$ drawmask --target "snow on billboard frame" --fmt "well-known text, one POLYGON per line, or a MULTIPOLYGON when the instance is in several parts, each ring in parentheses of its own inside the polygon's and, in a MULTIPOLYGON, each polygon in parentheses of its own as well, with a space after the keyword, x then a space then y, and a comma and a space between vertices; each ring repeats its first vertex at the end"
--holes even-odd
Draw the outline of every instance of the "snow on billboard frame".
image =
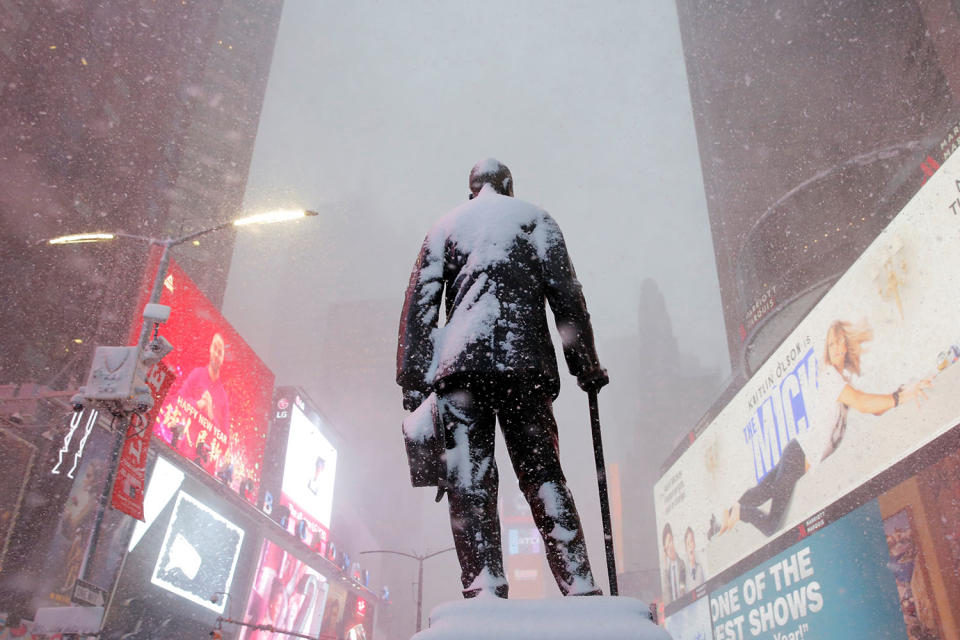
POLYGON ((171 307, 170 319, 161 327, 162 334, 174 345, 174 351, 163 360, 176 372, 176 381, 159 410, 153 428, 154 434, 181 456, 195 463, 254 505, 259 492, 274 374, 178 265, 171 259, 159 301, 171 307), (223 355, 217 380, 210 379, 209 367, 215 350, 223 355))
POLYGON ((960 335, 957 302, 960 298, 960 257, 956 256, 960 186, 960 157, 958 153, 946 161, 776 350, 770 358, 671 464, 654 487, 662 583, 665 601, 670 602, 666 579, 667 568, 661 540, 669 523, 680 557, 686 557, 684 538, 688 527, 694 532, 696 553, 708 580, 863 483, 950 428, 960 415, 960 367, 947 367, 956 354, 960 335), (811 422, 828 327, 838 320, 869 324, 874 334, 862 357, 862 373, 852 383, 863 391, 888 394, 921 377, 935 376, 929 399, 920 409, 911 402, 877 417, 850 411, 842 442, 813 472, 801 476, 778 530, 767 536, 743 521, 724 534, 708 538, 712 517, 721 524, 724 512, 773 468, 789 441, 818 427, 811 422))

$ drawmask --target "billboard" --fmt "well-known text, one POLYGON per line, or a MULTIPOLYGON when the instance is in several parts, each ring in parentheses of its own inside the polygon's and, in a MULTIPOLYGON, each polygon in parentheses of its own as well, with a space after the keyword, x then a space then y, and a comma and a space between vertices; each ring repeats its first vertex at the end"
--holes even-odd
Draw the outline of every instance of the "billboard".
POLYGON ((343 587, 337 584, 332 584, 329 590, 325 610, 322 619, 320 633, 320 637, 327 638, 342 638, 341 628, 341 624, 347 616, 346 607, 346 603, 348 596, 348 591, 343 587))
POLYGON ((750 638, 776 639, 794 633, 794 637, 883 638, 895 639, 904 638, 904 628, 896 585, 887 563, 888 551, 877 502, 871 501, 828 527, 710 592, 709 600, 715 640, 750 638))
MULTIPOLYGON (((303 634, 313 637, 319 633, 330 584, 325 577, 267 539, 262 546, 256 575, 243 621, 251 625, 269 625, 281 630, 303 634)), ((270 633, 249 627, 242 627, 239 640, 264 640, 274 636, 270 633)))
MULTIPOLYGON (((90 562, 91 542, 98 515, 99 499, 107 489, 108 465, 114 438, 98 421, 98 412, 88 409, 70 414, 70 428, 63 437, 61 449, 51 448, 47 456, 41 458, 40 477, 30 478, 38 484, 33 500, 24 499, 21 505, 25 512, 24 523, 36 522, 21 532, 13 532, 31 542, 21 546, 24 551, 17 572, 7 576, 4 588, 14 592, 21 591, 32 594, 24 613, 32 617, 37 607, 69 605, 77 579, 84 577, 85 568, 90 562)), ((18 491, 15 482, 10 491, 18 491)))
POLYGON ((365 598, 351 591, 347 597, 342 622, 342 630, 339 636, 347 640, 367 640, 373 638, 373 608, 365 598))
POLYGON ((956 250, 960 219, 960 154, 949 158, 710 424, 685 448, 655 485, 655 507, 660 540, 661 586, 667 604, 766 544, 783 531, 800 526, 815 530, 820 524, 811 516, 949 429, 960 417, 960 366, 954 366, 960 348, 960 255, 956 250))
POLYGON ((261 504, 262 508, 288 531, 322 554, 326 553, 332 509, 338 456, 336 448, 330 439, 332 432, 324 419, 300 389, 282 386, 276 390, 270 441, 270 456, 261 504))
POLYGON ((244 530, 182 490, 177 497, 151 578, 151 583, 203 607, 222 614, 224 610, 226 598, 214 598, 215 594, 229 593, 244 537, 244 530))
POLYGON ((790 531, 667 607, 666 627, 675 638, 751 639, 806 638, 882 638, 906 640, 958 637, 960 628, 960 544, 960 425, 956 427, 808 519, 818 524, 812 532, 806 525, 790 531))
POLYGON ((176 382, 168 393, 154 424, 154 433, 174 450, 226 484, 249 501, 255 503, 259 490, 274 375, 177 264, 171 262, 159 302, 171 307, 170 320, 163 325, 162 333, 176 348, 163 361, 174 370, 176 382))
POLYGON ((515 486, 501 492, 499 504, 504 539, 503 552, 504 569, 510 585, 510 597, 516 599, 538 599, 546 596, 554 583, 546 559, 542 537, 534 522, 532 513, 529 505, 517 486, 515 486))

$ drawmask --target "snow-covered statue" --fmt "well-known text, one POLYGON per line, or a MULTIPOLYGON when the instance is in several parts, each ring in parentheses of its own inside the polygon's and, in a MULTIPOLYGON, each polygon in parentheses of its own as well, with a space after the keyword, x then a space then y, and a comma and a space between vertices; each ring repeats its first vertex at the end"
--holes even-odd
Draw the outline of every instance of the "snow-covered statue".
POLYGON ((495 422, 499 420, 510 458, 543 540, 551 570, 563 595, 603 595, 593 580, 580 519, 560 465, 557 427, 551 406, 561 387, 557 363, 547 323, 546 303, 553 312, 569 371, 585 391, 599 391, 609 380, 597 357, 589 314, 560 229, 548 212, 514 197, 514 183, 508 167, 491 158, 475 165, 469 175, 470 200, 442 217, 427 234, 410 278, 399 328, 397 383, 402 387, 405 409, 432 417, 426 430, 404 423, 409 453, 413 441, 437 440, 435 477, 419 484, 435 484, 447 492, 453 536, 462 572, 463 595, 468 598, 481 594, 507 597, 497 508, 498 474, 494 456, 495 422), (439 326, 443 302, 446 322, 439 326))

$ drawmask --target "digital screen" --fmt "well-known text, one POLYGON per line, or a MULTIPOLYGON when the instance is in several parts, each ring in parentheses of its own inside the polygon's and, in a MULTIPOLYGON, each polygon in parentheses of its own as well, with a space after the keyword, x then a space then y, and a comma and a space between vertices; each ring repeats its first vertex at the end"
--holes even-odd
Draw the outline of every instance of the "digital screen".
POLYGON ((342 637, 346 640, 365 640, 372 637, 372 608, 365 599, 354 593, 349 593, 346 600, 342 624, 342 637))
POLYGON ((508 555, 529 554, 541 554, 542 539, 538 530, 534 527, 528 528, 512 528, 508 529, 508 555))
POLYGON ((317 533, 320 527, 328 531, 331 517, 334 485, 337 462, 337 451, 321 432, 319 424, 315 423, 295 404, 291 408, 291 412, 282 483, 281 503, 289 508, 293 520, 305 522, 312 533, 317 533))
POLYGON ((152 583, 188 600, 218 613, 223 613, 227 598, 220 598, 214 603, 210 598, 219 593, 229 592, 244 536, 243 530, 182 490, 177 496, 172 515, 166 531, 151 579, 152 583))
POLYGON ((154 433, 176 451, 222 481, 250 502, 255 504, 259 490, 274 375, 212 304, 178 266, 171 261, 163 287, 160 302, 171 307, 170 319, 161 328, 162 335, 173 344, 174 350, 163 361, 174 370, 176 381, 168 393, 155 421, 154 433))
MULTIPOLYGON (((269 625, 280 630, 314 636, 320 631, 329 585, 325 577, 269 540, 264 542, 260 556, 257 573, 247 606, 244 621, 251 625, 269 625)), ((244 627, 239 640, 265 640, 274 637, 267 632, 249 627, 244 627)))
POLYGON ((333 583, 330 587, 327 599, 327 603, 322 618, 320 633, 320 637, 325 638, 340 638, 343 636, 339 632, 342 622, 347 615, 346 604, 347 604, 348 592, 342 587, 333 583))

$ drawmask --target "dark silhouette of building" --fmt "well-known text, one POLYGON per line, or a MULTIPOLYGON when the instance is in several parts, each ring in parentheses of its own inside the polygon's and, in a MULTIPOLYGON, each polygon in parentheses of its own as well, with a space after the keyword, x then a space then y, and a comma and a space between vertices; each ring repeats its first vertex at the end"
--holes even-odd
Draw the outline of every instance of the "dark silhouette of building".
POLYGON ((743 380, 756 369, 869 244, 955 147, 958 132, 960 73, 960 16, 951 0, 826 0, 818 2, 707 2, 703 0, 677 0, 677 4, 733 371, 743 380))
POLYGON ((618 421, 626 419, 634 427, 614 436, 623 440, 611 448, 611 461, 619 463, 622 492, 625 499, 623 506, 623 566, 619 568, 623 574, 621 593, 649 599, 660 590, 658 564, 659 537, 651 515, 654 510, 652 487, 661 475, 661 465, 694 428, 720 392, 725 382, 717 371, 704 367, 695 356, 683 351, 675 336, 664 297, 656 282, 648 278, 641 283, 638 311, 638 336, 631 347, 625 344, 615 354, 625 354, 635 362, 629 368, 619 364, 621 356, 615 355, 609 364, 612 378, 616 370, 625 369, 636 371, 636 388, 633 393, 622 393, 608 399, 609 409, 604 413, 618 421), (630 406, 618 406, 623 402, 630 402, 630 406))
MULTIPOLYGON (((34 381, 59 389, 83 380, 93 345, 124 343, 134 318, 133 293, 143 278, 149 252, 146 244, 124 239, 109 243, 51 247, 36 243, 71 232, 117 231, 158 238, 204 229, 237 216, 244 190, 283 0, 221 0, 173 2, 88 3, 65 0, 9 0, 0 11, 0 262, 4 266, 0 286, 0 382, 34 381)), ((229 229, 178 249, 175 257, 216 305, 221 303, 234 237, 229 229)))

